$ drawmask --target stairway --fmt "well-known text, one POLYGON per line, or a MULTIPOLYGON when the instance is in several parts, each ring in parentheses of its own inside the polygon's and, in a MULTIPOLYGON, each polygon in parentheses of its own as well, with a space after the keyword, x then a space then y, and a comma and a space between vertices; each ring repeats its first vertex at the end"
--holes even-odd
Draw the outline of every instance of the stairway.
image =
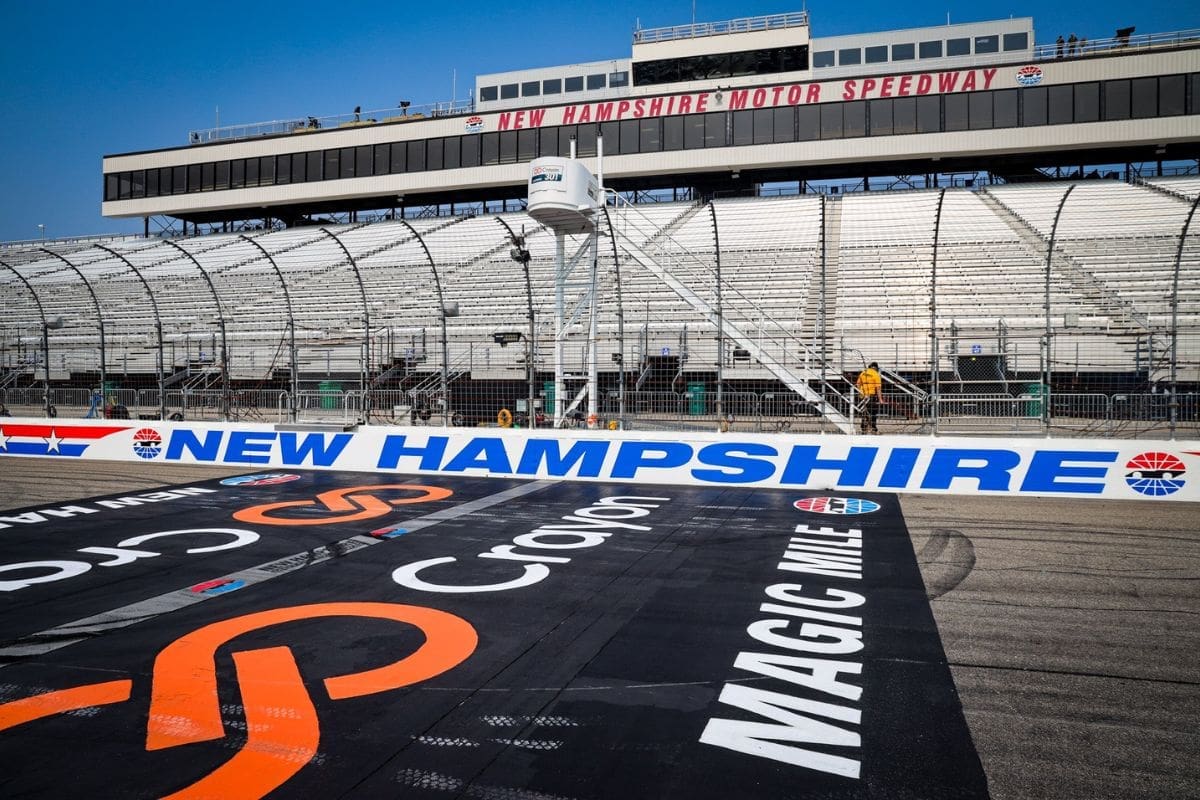
POLYGON ((791 390, 809 402, 817 412, 844 433, 853 433, 854 429, 849 419, 823 396, 811 388, 808 382, 812 380, 824 382, 824 376, 818 372, 807 370, 795 371, 781 363, 762 347, 758 337, 749 335, 726 318, 720 317, 710 303, 677 278, 674 270, 663 265, 643 250, 640 244, 630 239, 614 225, 614 232, 619 247, 624 250, 628 257, 646 270, 702 315, 704 319, 743 349, 791 390))
POLYGON ((810 348, 823 363, 829 364, 831 322, 836 318, 842 206, 840 197, 827 197, 823 204, 822 238, 823 246, 823 267, 819 264, 816 273, 810 279, 808 292, 803 309, 802 323, 804 331, 811 331, 810 348))

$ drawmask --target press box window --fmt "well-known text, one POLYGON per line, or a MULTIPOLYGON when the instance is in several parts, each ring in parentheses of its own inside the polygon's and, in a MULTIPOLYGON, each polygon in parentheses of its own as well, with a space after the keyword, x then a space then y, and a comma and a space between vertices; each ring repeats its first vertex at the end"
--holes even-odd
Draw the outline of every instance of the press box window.
POLYGON ((494 86, 488 87, 480 87, 480 102, 487 102, 496 101, 498 98, 498 87, 494 86))
POLYGON ((826 51, 818 51, 813 54, 813 68, 831 67, 835 66, 835 52, 831 50, 826 51))
POLYGON ((1004 51, 1024 50, 1028 48, 1028 35, 1025 31, 1018 33, 1003 34, 1003 47, 1004 51))
POLYGON ((608 78, 608 84, 610 88, 629 86, 629 75, 628 71, 620 71, 611 73, 608 78))
POLYGON ((906 43, 904 44, 896 44, 892 46, 892 52, 891 57, 892 61, 901 61, 914 60, 915 56, 915 45, 912 43, 906 43))
POLYGON ((867 64, 876 63, 884 63, 888 61, 888 45, 881 45, 879 46, 872 46, 865 48, 865 59, 867 64))
POLYGON ((959 38, 957 39, 951 39, 946 41, 947 49, 946 51, 948 56, 959 56, 970 55, 971 51, 971 41, 967 38, 959 38))
POLYGON ((546 95, 562 93, 562 78, 544 80, 542 86, 542 92, 546 95))
POLYGON ((501 85, 500 90, 500 99, 514 99, 518 97, 518 84, 514 83, 510 84, 501 85))
POLYGON ((604 74, 593 74, 587 76, 587 88, 589 91, 603 89, 606 87, 606 82, 607 76, 604 74))
POLYGON ((987 36, 981 36, 975 37, 975 42, 974 46, 976 54, 993 53, 999 52, 999 39, 998 35, 991 35, 987 36))
POLYGON ((927 41, 919 43, 919 56, 921 59, 938 58, 942 58, 943 52, 942 41, 938 40, 936 41, 927 41))
POLYGON ((540 81, 531 81, 521 83, 521 93, 523 97, 538 96, 540 93, 540 81))
POLYGON ((839 65, 843 66, 850 65, 857 65, 861 63, 861 50, 858 48, 850 48, 848 49, 842 49, 838 51, 839 55, 839 65))
POLYGON ((583 90, 583 76, 576 76, 574 77, 569 77, 565 79, 565 92, 577 92, 583 90))

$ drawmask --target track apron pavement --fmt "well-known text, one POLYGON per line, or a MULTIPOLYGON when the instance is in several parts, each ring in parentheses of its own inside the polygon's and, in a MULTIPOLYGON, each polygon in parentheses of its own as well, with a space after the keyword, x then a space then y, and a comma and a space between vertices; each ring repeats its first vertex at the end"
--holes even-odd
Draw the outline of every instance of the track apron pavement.
POLYGON ((6 513, 0 596, 0 759, 21 766, 0 778, 4 796, 487 797, 506 798, 987 797, 988 787, 941 642, 899 503, 894 496, 666 486, 560 483, 326 472, 292 472, 92 499, 6 513))

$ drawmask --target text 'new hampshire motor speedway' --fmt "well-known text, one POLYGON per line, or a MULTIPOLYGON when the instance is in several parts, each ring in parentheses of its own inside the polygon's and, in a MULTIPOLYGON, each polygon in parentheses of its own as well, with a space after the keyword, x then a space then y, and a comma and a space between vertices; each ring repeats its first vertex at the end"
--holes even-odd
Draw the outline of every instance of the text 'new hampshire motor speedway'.
POLYGON ((1094 495, 1103 494, 1110 466, 1118 461, 1119 452, 1093 449, 1036 449, 1021 451, 998 447, 904 446, 801 444, 781 448, 764 442, 731 440, 710 443, 655 440, 578 439, 388 434, 369 454, 351 446, 355 433, 311 433, 299 439, 294 432, 172 429, 165 451, 165 459, 174 461, 461 474, 480 472, 501 476, 673 482, 682 479, 703 484, 937 490, 950 490, 956 481, 964 481, 981 491, 1094 495))

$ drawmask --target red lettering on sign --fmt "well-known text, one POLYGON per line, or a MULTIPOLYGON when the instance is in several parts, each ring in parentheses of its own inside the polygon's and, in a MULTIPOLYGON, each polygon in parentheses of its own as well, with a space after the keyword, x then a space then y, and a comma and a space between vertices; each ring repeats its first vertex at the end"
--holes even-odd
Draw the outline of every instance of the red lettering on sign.
POLYGON ((998 70, 994 68, 983 70, 984 80, 985 80, 984 89, 989 89, 996 73, 998 70))
POLYGON ((893 93, 893 86, 895 79, 892 75, 882 79, 880 91, 880 97, 891 97, 893 93))
POLYGON ((679 114, 686 114, 691 112, 691 95, 684 95, 679 98, 679 114))
POLYGON ((612 120, 614 108, 614 104, 611 102, 596 104, 596 113, 595 117, 597 122, 612 120))
POLYGON ((766 103, 767 93, 765 89, 760 88, 753 91, 752 104, 754 108, 762 108, 766 103))
POLYGON ((745 109, 749 95, 749 90, 736 90, 729 92, 729 110, 740 110, 745 109))
POLYGON ((649 116, 654 117, 662 115, 664 100, 663 98, 655 98, 650 101, 649 110, 649 116))
POLYGON ((574 123, 577 110, 577 106, 568 106, 564 108, 562 118, 562 124, 569 125, 574 123))
POLYGON ((530 116, 530 127, 542 127, 546 111, 545 109, 534 109, 529 112, 530 116))
POLYGON ((504 130, 508 130, 510 126, 511 114, 510 112, 505 112, 500 114, 498 129, 502 131, 504 130))
POLYGON ((588 105, 584 105, 579 118, 579 123, 584 123, 591 122, 592 106, 588 105))
POLYGON ((617 111, 616 113, 617 119, 621 119, 629 110, 632 104, 627 100, 621 100, 617 105, 617 111))
POLYGON ((963 91, 974 91, 976 88, 976 75, 975 71, 970 71, 965 77, 961 89, 963 91))
POLYGON ((876 88, 877 82, 875 78, 867 78, 863 80, 862 87, 862 95, 864 98, 868 96, 871 91, 876 88))
POLYGON ((939 92, 946 93, 953 92, 957 84, 960 72, 957 71, 939 74, 939 85, 938 83, 939 92))
POLYGON ((857 81, 851 79, 844 82, 844 90, 842 96, 843 99, 848 101, 855 99, 856 85, 857 81))
POLYGON ((799 84, 793 84, 788 88, 787 103, 789 105, 797 105, 801 103, 803 99, 803 85, 799 84))
POLYGON ((707 111, 708 93, 697 95, 695 106, 697 113, 703 113, 707 111))
POLYGON ((821 84, 817 83, 809 85, 805 103, 820 103, 821 84))
POLYGON ((897 92, 899 96, 907 96, 911 93, 912 75, 906 75, 901 77, 899 87, 897 92))
POLYGON ((929 74, 923 74, 919 76, 917 84, 917 95, 924 95, 930 92, 932 85, 932 76, 929 74))
POLYGON ((636 118, 642 118, 645 114, 645 99, 637 99, 634 104, 633 116, 636 118))

